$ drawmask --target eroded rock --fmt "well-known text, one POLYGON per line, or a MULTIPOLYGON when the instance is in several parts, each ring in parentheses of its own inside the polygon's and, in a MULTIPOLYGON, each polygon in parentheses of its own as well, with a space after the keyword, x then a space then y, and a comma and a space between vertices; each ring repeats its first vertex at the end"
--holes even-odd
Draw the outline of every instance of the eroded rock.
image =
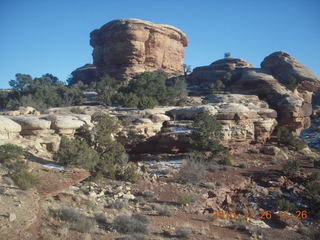
POLYGON ((123 19, 112 21, 106 24, 99 29, 92 31, 90 35, 90 43, 93 48, 93 62, 100 74, 107 74, 111 76, 120 78, 125 77, 129 77, 135 74, 149 71, 162 70, 171 73, 182 73, 182 69, 184 54, 184 48, 188 43, 186 35, 180 30, 170 25, 156 24, 146 21, 135 19, 123 19))

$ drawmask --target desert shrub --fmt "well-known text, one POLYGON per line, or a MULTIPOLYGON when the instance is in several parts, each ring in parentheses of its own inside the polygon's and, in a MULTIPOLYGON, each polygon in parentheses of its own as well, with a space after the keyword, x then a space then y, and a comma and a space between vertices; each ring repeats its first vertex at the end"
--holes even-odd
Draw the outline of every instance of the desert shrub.
POLYGON ((82 215, 79 220, 72 222, 70 228, 79 232, 84 233, 89 233, 94 228, 95 224, 95 223, 94 219, 82 215))
POLYGON ((131 217, 136 220, 146 224, 150 223, 149 222, 148 218, 144 215, 137 213, 134 214, 133 213, 131 217))
POLYGON ((55 159, 57 159, 59 163, 74 166, 80 166, 91 171, 94 177, 98 178, 102 177, 106 177, 108 178, 134 182, 138 180, 139 176, 137 173, 137 167, 132 163, 128 163, 129 158, 122 144, 113 139, 112 135, 116 132, 119 126, 116 118, 112 117, 107 114, 101 112, 97 112, 92 115, 92 121, 95 125, 91 130, 87 124, 83 126, 76 132, 76 139, 70 140, 66 138, 62 138, 59 151, 55 155, 55 159))
POLYGON ((6 192, 6 187, 2 186, 0 186, 0 194, 5 194, 6 192))
POLYGON ((175 232, 176 232, 176 236, 179 238, 189 238, 191 233, 191 229, 189 227, 185 227, 181 226, 180 227, 176 227, 175 232))
POLYGON ((83 110, 79 107, 75 107, 71 108, 70 112, 77 114, 85 114, 85 111, 83 110))
POLYGON ((219 160, 218 161, 219 164, 224 165, 231 166, 233 162, 232 163, 232 159, 230 153, 225 153, 227 154, 223 155, 221 159, 219 160))
POLYGON ((126 208, 127 208, 127 204, 123 201, 118 199, 116 200, 111 204, 111 208, 113 208, 119 210, 126 208))
POLYGON ((29 189, 37 185, 38 183, 38 178, 32 174, 30 173, 26 170, 22 170, 13 174, 13 177, 12 177, 15 183, 20 189, 25 190, 29 189))
POLYGON ((82 214, 77 210, 73 208, 67 206, 63 206, 57 211, 56 215, 59 219, 64 221, 71 222, 78 221, 82 216, 82 214))
POLYGON ((149 190, 145 190, 140 194, 145 198, 154 198, 155 196, 155 192, 149 190))
POLYGON ((281 144, 286 146, 288 145, 294 147, 297 151, 301 150, 307 146, 305 142, 292 134, 287 128, 283 127, 279 127, 276 129, 276 133, 278 144, 278 145, 282 145, 281 144))
POLYGON ((137 168, 133 163, 129 163, 128 165, 121 168, 116 174, 116 178, 123 181, 133 182, 137 182, 139 180, 140 176, 137 172, 137 168))
POLYGON ((98 213, 100 214, 95 214, 94 217, 97 223, 104 225, 107 224, 107 216, 103 213, 98 213))
POLYGON ((170 210, 168 206, 164 205, 164 206, 159 205, 161 206, 157 206, 156 210, 157 210, 159 216, 165 216, 170 217, 172 215, 170 210))
POLYGON ((125 234, 131 234, 138 233, 147 234, 148 232, 148 225, 144 222, 139 221, 142 219, 133 218, 135 217, 125 215, 121 215, 121 216, 116 217, 114 221, 113 226, 118 232, 125 234))
POLYGON ((289 162, 283 166, 283 170, 284 174, 290 177, 293 177, 297 175, 300 171, 300 165, 298 161, 296 160, 294 160, 289 162))
POLYGON ((96 151, 95 151, 84 141, 77 139, 69 139, 65 137, 62 137, 60 145, 60 147, 57 153, 55 153, 54 158, 61 164, 69 166, 73 166, 82 167, 86 169, 91 170, 95 167, 98 161, 99 157, 99 156, 96 151))
POLYGON ((98 94, 98 99, 103 105, 108 106, 112 105, 113 98, 117 92, 119 85, 117 81, 109 76, 106 75, 102 77, 99 82, 97 82, 95 87, 98 94))
POLYGON ((146 109, 151 108, 151 109, 158 105, 158 104, 157 100, 156 100, 151 97, 147 96, 143 96, 139 99, 138 106, 137 104, 138 109, 146 109))
POLYGON ((131 234, 133 235, 118 238, 115 240, 147 240, 143 234, 139 234, 140 233, 136 234, 131 234))
POLYGON ((79 232, 86 233, 90 232, 91 230, 95 225, 95 220, 82 214, 77 210, 73 208, 66 206, 62 206, 61 208, 57 210, 54 214, 55 217, 63 221, 71 223, 70 224, 70 228, 79 232))
POLYGON ((202 161, 190 159, 185 162, 184 163, 180 169, 178 177, 178 181, 179 180, 184 183, 188 183, 197 184, 204 180, 206 176, 206 168, 202 161))
POLYGON ((10 167, 14 162, 19 161, 23 159, 23 149, 20 147, 16 145, 12 144, 5 144, 0 146, 0 163, 7 167, 10 167))
POLYGON ((278 200, 277 200, 275 204, 275 208, 280 211, 289 211, 289 212, 293 211, 297 209, 295 204, 288 201, 283 198, 278 200))
POLYGON ((216 120, 210 113, 206 111, 198 115, 195 119, 193 123, 193 127, 195 130, 189 140, 191 145, 191 150, 195 152, 211 152, 210 158, 203 156, 203 158, 209 160, 215 159, 219 159, 228 153, 228 149, 223 146, 220 142, 222 138, 222 127, 219 121, 216 120))
POLYGON ((33 187, 37 185, 39 179, 28 171, 28 164, 27 162, 23 160, 23 149, 20 147, 16 145, 10 144, 0 145, 0 161, 3 165, 9 169, 9 173, 12 178, 14 182, 20 189, 25 190, 26 190, 33 187))
POLYGON ((179 204, 184 205, 192 203, 194 200, 192 195, 190 194, 185 193, 181 193, 179 196, 178 203, 181 203, 179 204))

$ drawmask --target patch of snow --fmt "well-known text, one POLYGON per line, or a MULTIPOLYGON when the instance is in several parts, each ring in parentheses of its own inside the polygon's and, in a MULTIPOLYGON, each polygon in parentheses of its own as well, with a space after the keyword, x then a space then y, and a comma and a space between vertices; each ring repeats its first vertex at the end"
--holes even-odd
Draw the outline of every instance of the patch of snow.
POLYGON ((50 163, 46 164, 44 164, 42 165, 46 168, 51 168, 60 170, 62 172, 65 170, 64 167, 56 164, 50 163))

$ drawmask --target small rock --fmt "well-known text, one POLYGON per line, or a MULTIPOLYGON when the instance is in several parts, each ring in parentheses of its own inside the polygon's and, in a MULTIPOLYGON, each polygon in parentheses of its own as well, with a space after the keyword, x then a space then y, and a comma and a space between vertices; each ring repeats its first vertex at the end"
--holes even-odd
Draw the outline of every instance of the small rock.
POLYGON ((13 213, 9 213, 9 216, 8 217, 10 222, 12 222, 16 220, 16 215, 13 213))
POLYGON ((125 194, 123 194, 123 198, 126 199, 131 200, 135 199, 135 196, 129 193, 125 194))
POLYGON ((265 154, 270 155, 276 156, 280 151, 281 153, 281 151, 278 147, 272 146, 263 146, 260 150, 261 152, 265 154))

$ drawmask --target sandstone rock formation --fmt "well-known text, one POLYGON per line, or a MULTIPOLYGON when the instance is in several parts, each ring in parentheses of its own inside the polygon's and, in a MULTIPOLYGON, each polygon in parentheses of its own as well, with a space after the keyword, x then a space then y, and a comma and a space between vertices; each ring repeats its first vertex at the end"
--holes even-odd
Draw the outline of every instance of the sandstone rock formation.
POLYGON ((271 54, 265 58, 261 64, 261 68, 275 77, 281 83, 287 86, 293 83, 298 85, 297 88, 299 92, 307 91, 311 92, 315 92, 320 86, 320 82, 314 74, 306 67, 297 61, 287 53, 282 51, 280 51, 271 54))
POLYGON ((0 116, 0 140, 6 140, 13 139, 19 136, 20 132, 21 132, 21 126, 15 122, 5 117, 0 116))
POLYGON ((276 52, 265 58, 261 65, 262 69, 252 68, 251 65, 240 59, 231 59, 227 58, 217 61, 206 67, 196 68, 190 76, 188 80, 191 84, 199 86, 206 89, 219 81, 224 84, 226 90, 234 93, 247 94, 253 94, 266 101, 274 109, 278 112, 278 119, 279 125, 287 127, 297 134, 299 134, 301 130, 310 126, 310 117, 312 113, 312 95, 320 86, 320 81, 308 69, 284 52, 276 52))
POLYGON ((253 66, 245 61, 241 59, 233 58, 226 58, 224 59, 218 60, 207 66, 198 67, 194 68, 193 72, 188 76, 188 80, 191 84, 196 85, 205 86, 214 83, 219 80, 222 80, 223 82, 230 81, 233 75, 236 75, 238 69, 248 68, 252 68, 253 66))
MULTIPOLYGON (((223 129, 223 144, 233 148, 253 142, 264 142, 269 138, 277 123, 276 119, 277 115, 276 111, 269 108, 266 102, 259 100, 258 96, 250 95, 231 94, 222 95, 221 94, 208 96, 208 104, 191 107, 167 107, 141 111, 136 110, 125 112, 121 112, 121 116, 117 115, 122 119, 127 119, 131 118, 132 124, 123 127, 116 136, 124 145, 134 153, 163 153, 186 152, 189 143, 188 136, 193 132, 192 123, 198 114, 206 111, 215 116, 221 122, 223 129)), ((115 115, 120 114, 113 111, 110 114, 115 115)))
POLYGON ((53 152, 58 150, 60 142, 61 136, 73 137, 76 130, 85 124, 91 125, 91 116, 83 114, 63 115, 47 114, 49 115, 33 116, 28 115, 14 116, 0 116, 0 144, 12 143, 35 151, 45 153, 48 151, 53 152))
POLYGON ((85 84, 90 84, 91 82, 98 81, 99 77, 99 75, 96 68, 93 64, 86 64, 83 66, 78 68, 71 73, 72 75, 72 79, 71 84, 74 84, 80 81, 84 83, 85 84))
POLYGON ((129 77, 137 73, 148 71, 163 70, 170 73, 181 73, 184 55, 184 48, 188 43, 186 35, 180 30, 170 25, 156 24, 149 22, 136 19, 123 19, 112 21, 106 24, 99 29, 92 31, 90 35, 91 37, 90 43, 93 48, 93 62, 100 74, 107 74, 114 77, 120 78, 125 77, 129 77))

